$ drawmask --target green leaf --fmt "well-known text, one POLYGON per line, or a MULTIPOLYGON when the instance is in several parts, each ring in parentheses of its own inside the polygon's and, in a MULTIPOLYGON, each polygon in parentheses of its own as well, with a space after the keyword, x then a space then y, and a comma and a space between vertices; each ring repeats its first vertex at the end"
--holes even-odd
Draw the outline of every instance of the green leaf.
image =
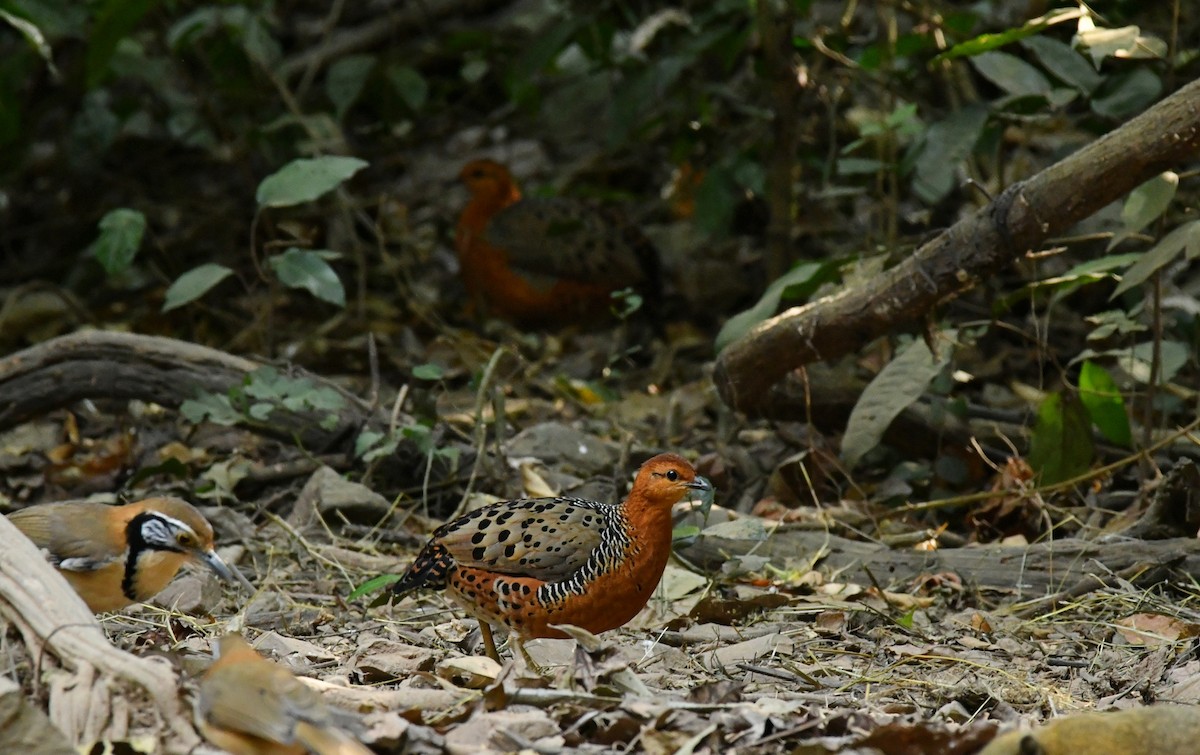
POLYGON ((265 70, 272 70, 282 58, 282 46, 271 34, 267 24, 262 16, 255 14, 249 18, 242 31, 242 46, 249 58, 265 70))
POLYGON ((1107 256, 1077 264, 1063 274, 1034 282, 1014 293, 1003 296, 996 300, 993 307, 996 312, 1005 311, 1017 301, 1023 300, 1032 294, 1045 290, 1054 291, 1055 301, 1059 301, 1085 285, 1108 279, 1120 279, 1113 272, 1127 267, 1135 262, 1141 257, 1141 253, 1124 253, 1107 256))
POLYGON ((358 99, 376 62, 376 57, 372 55, 350 55, 335 62, 330 66, 325 83, 326 94, 334 105, 338 121, 342 120, 349 109, 358 99))
POLYGON ((689 545, 701 534, 701 528, 697 525, 691 524, 677 526, 673 529, 671 538, 673 546, 677 547, 689 545))
POLYGON ((1117 445, 1128 448, 1133 444, 1130 425, 1123 397, 1113 379, 1107 370, 1087 359, 1082 365, 1079 380, 1079 392, 1082 403, 1092 421, 1106 439, 1117 445))
POLYGON ((126 208, 119 208, 110 211, 103 216, 99 223, 100 234, 95 244, 94 254, 108 275, 114 275, 128 269, 139 250, 143 237, 146 225, 145 217, 141 212, 126 208))
POLYGON ((196 424, 207 421, 226 426, 233 426, 237 424, 243 419, 243 415, 234 408, 228 395, 215 393, 203 393, 195 399, 185 400, 180 406, 180 412, 187 421, 196 424))
POLYGON ((1035 95, 1047 95, 1053 88, 1049 80, 1037 69, 1016 56, 1000 52, 986 52, 972 58, 971 62, 979 73, 1009 94, 1018 96, 1035 95))
POLYGON ((817 278, 829 270, 826 264, 809 262, 797 265, 770 285, 756 304, 751 308, 733 316, 723 325, 716 338, 715 347, 718 353, 729 344, 739 339, 756 325, 774 315, 785 292, 789 287, 811 285, 814 289, 821 281, 817 278))
POLYGON ((734 207, 737 201, 738 193, 731 171, 727 166, 715 166, 706 173, 694 195, 695 207, 693 221, 698 229, 711 236, 722 236, 727 232, 732 221, 734 207))
POLYGON ((567 18, 557 19, 553 24, 549 24, 538 34, 534 35, 529 43, 523 46, 523 51, 505 74, 505 84, 511 100, 519 104, 530 96, 536 88, 534 83, 538 73, 555 59, 571 38, 585 21, 582 16, 573 14, 567 18))
POLYGON ((1093 111, 1099 115, 1116 120, 1122 120, 1143 111, 1161 96, 1163 89, 1162 81, 1157 75, 1146 67, 1140 67, 1131 71, 1111 77, 1103 88, 1105 94, 1093 98, 1091 104, 1093 111))
POLYGON ((930 125, 915 163, 912 184, 913 191, 927 204, 933 204, 941 200, 957 186, 960 166, 977 144, 988 122, 989 114, 986 106, 970 105, 953 113, 943 120, 930 125))
POLYGON ((188 466, 178 459, 173 457, 169 457, 159 464, 151 465, 140 468, 134 475, 125 482, 125 489, 137 489, 140 483, 152 477, 160 475, 179 480, 187 480, 192 476, 188 466))
POLYGON ((691 58, 678 55, 667 55, 644 67, 640 74, 632 76, 609 97, 610 127, 606 140, 611 149, 625 144, 628 140, 636 136, 644 120, 672 96, 677 89, 676 82, 695 61, 691 58))
POLYGON ((1087 470, 1093 457, 1089 418, 1080 403, 1069 399, 1065 401, 1061 394, 1055 393, 1047 397, 1038 409, 1038 419, 1031 438, 1029 457, 1030 465, 1040 474, 1040 483, 1045 485, 1054 484, 1078 476, 1087 470))
POLYGON ((429 363, 415 366, 412 370, 412 376, 418 379, 434 381, 439 380, 443 377, 444 373, 443 369, 437 364, 429 363))
POLYGON ((928 65, 931 71, 946 61, 965 56, 972 56, 996 49, 1038 33, 1049 26, 1079 18, 1085 12, 1080 8, 1062 8, 1053 10, 1038 18, 1027 21, 1023 26, 996 34, 984 34, 953 46, 951 49, 931 59, 928 65))
POLYGON ((386 435, 377 432, 364 430, 355 441, 355 455, 367 463, 379 458, 389 456, 394 453, 399 443, 400 438, 396 435, 386 435))
POLYGON ((1138 25, 1117 28, 1093 28, 1080 31, 1076 34, 1076 42, 1086 49, 1096 67, 1107 57, 1123 59, 1146 58, 1164 58, 1168 49, 1165 41, 1150 35, 1143 35, 1138 25))
POLYGON ((314 200, 337 187, 367 165, 365 161, 356 158, 335 156, 325 156, 311 159, 296 159, 261 182, 256 193, 256 200, 260 207, 286 207, 314 200))
POLYGON ((473 58, 466 61, 460 70, 460 74, 464 81, 469 84, 474 84, 479 82, 490 71, 490 67, 487 61, 481 58, 473 58))
POLYGON ((869 175, 877 173, 887 167, 889 164, 879 159, 847 157, 842 156, 837 159, 836 168, 838 177, 846 177, 858 175, 869 175))
POLYGON ((1179 178, 1175 172, 1167 171, 1149 180, 1129 193, 1123 206, 1121 216, 1124 227, 1109 243, 1107 250, 1111 250, 1118 244, 1144 228, 1163 214, 1175 196, 1179 178))
POLYGON ((1090 63, 1072 47, 1056 39, 1037 34, 1022 41, 1022 46, 1031 51, 1051 74, 1060 80, 1074 87, 1085 95, 1089 95, 1102 83, 1103 79, 1090 63))
POLYGON ((182 16, 167 29, 166 38, 167 44, 172 50, 179 51, 183 45, 194 45, 200 38, 212 36, 220 30, 227 30, 235 33, 230 35, 236 37, 244 34, 253 19, 251 10, 241 5, 233 5, 222 7, 211 5, 204 5, 182 16))
POLYGON ((707 527, 702 531, 702 535, 707 537, 746 541, 764 541, 768 539, 770 534, 762 519, 755 517, 745 517, 740 519, 735 519, 717 523, 707 527))
POLYGON ((324 258, 331 253, 324 250, 319 251, 290 248, 283 253, 269 258, 268 263, 284 285, 296 289, 305 289, 321 300, 340 306, 345 306, 345 291, 342 283, 333 269, 324 258))
POLYGON ((381 590, 397 582, 401 579, 400 575, 381 575, 367 581, 355 589, 347 596, 347 600, 355 600, 367 594, 381 590))
MULTIPOLYGON (((1149 384, 1151 376, 1151 366, 1154 354, 1154 342, 1143 342, 1129 349, 1114 350, 1107 353, 1117 357, 1118 365, 1134 379, 1143 384, 1149 384)), ((1160 361, 1158 373, 1158 385, 1163 385, 1173 378, 1192 356, 1192 352, 1188 344, 1175 341, 1162 341, 1160 345, 1160 361)))
MULTIPOLYGON (((852 410, 842 442, 842 456, 851 468, 869 451, 877 445, 889 425, 902 411, 919 398, 934 378, 938 376, 950 360, 952 348, 945 348, 935 357, 922 339, 914 339, 871 381, 852 410)), ((946 330, 942 335, 952 344, 956 335, 956 330, 946 330)))
POLYGON ((418 112, 423 108, 427 101, 429 86, 424 77, 414 68, 407 66, 390 66, 387 72, 388 79, 401 98, 412 111, 418 112))
POLYGON ((0 21, 4 21, 18 31, 43 60, 51 74, 57 79, 59 74, 54 64, 52 47, 48 44, 41 28, 31 21, 16 15, 3 8, 0 8, 0 21))
POLYGON ((128 36, 154 4, 156 0, 104 0, 95 12, 93 24, 87 36, 88 46, 85 65, 86 69, 86 82, 89 89, 97 87, 108 73, 109 63, 121 40, 128 36))
POLYGON ((1138 260, 1123 274, 1121 282, 1110 296, 1110 300, 1117 297, 1126 291, 1144 282, 1157 271, 1177 258, 1186 249, 1193 249, 1200 245, 1200 220, 1194 220, 1183 224, 1166 235, 1153 247, 1142 254, 1138 260))
POLYGON ((225 266, 216 264, 205 264, 191 270, 180 276, 168 289, 166 293, 162 311, 169 311, 194 301, 202 296, 226 278, 233 274, 233 270, 225 266))
POLYGON ((1148 326, 1138 320, 1136 316, 1138 307, 1132 312, 1121 309, 1115 309, 1097 313, 1086 317, 1084 321, 1096 326, 1086 337, 1089 342, 1105 340, 1114 335, 1123 336, 1131 335, 1148 330, 1148 326))

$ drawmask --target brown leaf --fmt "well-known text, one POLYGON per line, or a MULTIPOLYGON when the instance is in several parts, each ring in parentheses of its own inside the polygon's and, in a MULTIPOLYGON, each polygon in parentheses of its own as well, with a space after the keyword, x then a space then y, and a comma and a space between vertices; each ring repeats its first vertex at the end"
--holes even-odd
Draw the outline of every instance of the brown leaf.
POLYGON ((1122 637, 1132 645, 1155 646, 1200 636, 1200 625, 1186 622, 1174 617, 1159 614, 1139 613, 1120 619, 1115 622, 1122 637))

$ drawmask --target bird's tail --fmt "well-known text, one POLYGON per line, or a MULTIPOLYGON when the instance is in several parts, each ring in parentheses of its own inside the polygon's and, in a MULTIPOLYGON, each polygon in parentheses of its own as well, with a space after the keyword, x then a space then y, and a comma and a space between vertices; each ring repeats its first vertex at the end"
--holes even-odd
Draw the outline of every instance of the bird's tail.
POLYGON ((374 755, 371 751, 345 732, 333 727, 320 727, 305 721, 301 721, 296 724, 295 733, 296 740, 310 751, 319 755, 374 755))
POLYGON ((432 542, 425 547, 398 581, 392 585, 393 596, 400 597, 419 589, 442 589, 446 587, 448 574, 454 563, 453 557, 442 543, 432 542))

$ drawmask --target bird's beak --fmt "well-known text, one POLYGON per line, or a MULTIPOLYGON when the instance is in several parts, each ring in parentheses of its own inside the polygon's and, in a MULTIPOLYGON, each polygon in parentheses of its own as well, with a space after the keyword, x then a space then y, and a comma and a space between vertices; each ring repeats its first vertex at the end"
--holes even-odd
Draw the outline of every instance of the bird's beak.
POLYGON ((226 564, 214 550, 195 551, 196 557, 222 579, 227 582, 234 582, 244 587, 252 593, 256 589, 236 568, 226 564))
POLYGON ((697 476, 694 480, 684 483, 686 487, 696 492, 690 498, 693 500, 698 499, 703 503, 705 512, 712 505, 714 496, 714 489, 711 483, 705 478, 701 476, 697 476))

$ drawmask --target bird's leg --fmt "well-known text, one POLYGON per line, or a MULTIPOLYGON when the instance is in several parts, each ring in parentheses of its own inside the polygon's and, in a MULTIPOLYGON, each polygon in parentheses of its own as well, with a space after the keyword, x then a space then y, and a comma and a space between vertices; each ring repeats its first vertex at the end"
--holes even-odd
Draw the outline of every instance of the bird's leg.
POLYGON ((528 667, 540 676, 544 673, 543 667, 533 660, 527 650, 523 641, 515 635, 510 635, 510 645, 514 644, 522 656, 528 667))
POLYGON ((483 620, 479 620, 478 622, 482 640, 485 648, 486 655, 498 663, 501 663, 500 658, 494 640, 491 628, 489 623, 483 620))

